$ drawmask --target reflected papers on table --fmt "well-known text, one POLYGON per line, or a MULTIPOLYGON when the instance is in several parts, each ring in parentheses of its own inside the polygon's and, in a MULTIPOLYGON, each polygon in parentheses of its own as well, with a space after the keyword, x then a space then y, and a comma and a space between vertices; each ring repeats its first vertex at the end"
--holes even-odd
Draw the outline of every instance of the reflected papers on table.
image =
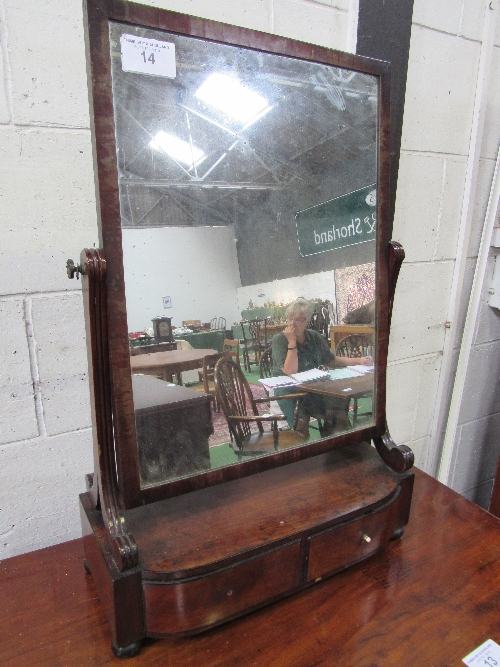
POLYGON ((318 368, 315 368, 310 370, 296 373, 292 374, 291 378, 292 377, 300 383, 308 382, 313 381, 325 379, 329 379, 330 375, 329 371, 322 370, 318 368))
POLYGON ((347 367, 345 368, 333 369, 329 371, 329 375, 332 380, 336 380, 347 379, 355 377, 359 377, 359 374, 351 367, 347 367))
POLYGON ((370 366, 359 364, 361 365, 351 366, 347 366, 347 370, 348 369, 359 375, 364 375, 368 373, 374 372, 374 365, 370 365, 370 366))
POLYGON ((289 376, 280 376, 276 377, 271 377, 267 378, 259 379, 259 382, 263 384, 266 388, 271 389, 275 389, 275 388, 291 386, 299 384, 296 380, 289 376))

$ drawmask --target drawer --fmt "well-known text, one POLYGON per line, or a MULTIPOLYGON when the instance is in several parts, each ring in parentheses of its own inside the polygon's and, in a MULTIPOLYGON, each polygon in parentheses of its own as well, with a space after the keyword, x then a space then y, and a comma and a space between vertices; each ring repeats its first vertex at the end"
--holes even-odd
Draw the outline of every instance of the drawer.
POLYGON ((228 568, 191 580, 165 583, 147 582, 143 583, 147 634, 151 636, 161 636, 177 633, 192 632, 238 615, 259 604, 292 590, 299 585, 300 569, 300 540, 294 543, 228 568))
POLYGON ((370 514, 312 536, 308 540, 308 555, 307 582, 312 581, 346 567, 369 556, 390 540, 394 532, 399 514, 399 495, 393 502, 370 514))

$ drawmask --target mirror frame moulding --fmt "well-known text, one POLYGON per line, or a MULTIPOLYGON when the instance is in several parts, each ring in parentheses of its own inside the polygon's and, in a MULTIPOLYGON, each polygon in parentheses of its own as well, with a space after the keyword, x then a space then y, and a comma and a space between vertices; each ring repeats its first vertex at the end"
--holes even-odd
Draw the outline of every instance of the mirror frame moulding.
POLYGON ((390 69, 389 63, 269 34, 123 0, 87 0, 84 12, 90 107, 100 245, 104 253, 107 267, 107 314, 109 334, 110 379, 112 394, 114 439, 119 496, 124 509, 164 499, 249 475, 314 456, 337 448, 383 436, 386 430, 386 376, 389 326, 389 245, 391 230, 389 180, 390 158, 390 127, 389 104, 390 69), (126 312, 120 205, 119 198, 108 25, 110 20, 175 33, 239 47, 351 69, 378 77, 377 235, 376 260, 376 349, 374 425, 275 454, 260 457, 146 488, 140 486, 126 312))

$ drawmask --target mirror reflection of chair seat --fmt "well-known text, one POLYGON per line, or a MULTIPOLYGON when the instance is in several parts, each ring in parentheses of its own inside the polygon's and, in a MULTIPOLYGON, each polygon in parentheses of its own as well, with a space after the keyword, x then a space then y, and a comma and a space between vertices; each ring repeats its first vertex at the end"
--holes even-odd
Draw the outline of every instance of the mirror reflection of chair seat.
MULTIPOLYGON (((308 437, 293 429, 288 431, 279 431, 278 424, 284 417, 283 415, 267 414, 259 414, 257 405, 277 399, 270 397, 259 399, 254 398, 249 384, 242 371, 233 360, 223 356, 217 363, 215 369, 215 385, 218 399, 227 420, 229 429, 234 439, 231 446, 239 456, 269 453, 296 446, 307 442, 308 437), (271 427, 271 431, 263 429, 266 423, 271 427), (252 425, 257 427, 257 431, 252 430, 252 425)), ((301 392, 285 396, 296 401, 306 395, 301 392)))
MULTIPOLYGON (((343 338, 336 347, 335 355, 350 358, 359 358, 367 356, 373 356, 373 341, 371 336, 366 334, 352 334, 343 338)), ((360 417, 371 416, 373 413, 373 391, 365 395, 353 398, 353 415, 352 420, 355 427, 360 417), (359 399, 371 400, 372 404, 370 409, 363 412, 359 411, 359 399)))

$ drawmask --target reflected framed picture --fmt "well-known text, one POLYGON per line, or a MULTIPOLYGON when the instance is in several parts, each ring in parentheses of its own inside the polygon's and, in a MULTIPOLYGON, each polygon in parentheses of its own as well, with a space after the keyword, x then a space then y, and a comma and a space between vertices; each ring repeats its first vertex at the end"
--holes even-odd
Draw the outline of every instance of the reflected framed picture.
POLYGON ((173 336, 171 324, 172 317, 157 317, 152 319, 154 336, 156 343, 169 342, 173 342, 173 336))

